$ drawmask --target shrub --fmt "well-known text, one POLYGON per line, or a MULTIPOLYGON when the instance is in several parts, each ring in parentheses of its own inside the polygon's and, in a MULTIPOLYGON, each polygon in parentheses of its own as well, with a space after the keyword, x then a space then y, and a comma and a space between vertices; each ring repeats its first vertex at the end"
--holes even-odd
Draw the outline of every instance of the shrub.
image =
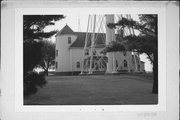
POLYGON ((44 73, 37 74, 39 73, 32 71, 34 72, 30 72, 25 75, 24 76, 24 86, 23 91, 24 93, 24 97, 26 97, 30 95, 35 94, 38 90, 38 88, 41 88, 47 83, 44 76, 44 73))

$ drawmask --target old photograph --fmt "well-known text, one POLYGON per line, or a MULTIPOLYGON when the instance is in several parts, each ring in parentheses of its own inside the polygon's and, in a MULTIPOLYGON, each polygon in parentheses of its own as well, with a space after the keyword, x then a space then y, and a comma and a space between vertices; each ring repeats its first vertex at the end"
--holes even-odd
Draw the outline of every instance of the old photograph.
POLYGON ((81 15, 77 14, 67 15, 63 14, 59 15, 43 15, 23 15, 23 85, 24 105, 154 105, 158 104, 158 14, 93 14, 81 15))
POLYGON ((172 120, 179 119, 179 1, 111 1, 107 0, 91 1, 82 0, 76 1, 51 1, 47 0, 45 1, 3 1, 1 7, 2 12, 1 25, 1 36, 0 85, 0 119, 5 120, 10 120, 14 119, 23 120, 33 120, 38 118, 40 120, 60 120, 58 119, 67 120, 107 120, 111 119, 116 120, 137 120, 141 119, 156 120, 172 120))

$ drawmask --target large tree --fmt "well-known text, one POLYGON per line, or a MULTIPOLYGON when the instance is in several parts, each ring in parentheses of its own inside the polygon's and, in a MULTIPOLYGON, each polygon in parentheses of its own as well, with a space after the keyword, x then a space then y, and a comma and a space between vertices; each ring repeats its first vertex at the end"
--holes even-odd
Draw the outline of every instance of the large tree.
POLYGON ((45 40, 44 42, 43 40, 42 51, 42 58, 39 64, 39 66, 43 68, 46 75, 48 75, 48 71, 49 67, 53 66, 55 63, 55 44, 51 41, 45 40))
POLYGON ((158 19, 156 14, 152 14, 146 15, 147 14, 143 14, 139 15, 139 21, 135 21, 132 19, 128 19, 124 17, 116 23, 109 23, 107 27, 119 29, 131 28, 139 31, 140 32, 138 35, 134 34, 131 34, 124 37, 122 43, 123 44, 130 50, 140 53, 144 53, 146 54, 153 65, 153 79, 154 77, 152 93, 158 93, 158 47, 158 26, 157 28, 158 19))
POLYGON ((44 79, 44 74, 39 74, 33 70, 35 69, 33 68, 37 67, 42 59, 43 55, 42 53, 43 41, 42 43, 43 38, 48 38, 55 34, 56 32, 57 31, 44 32, 44 28, 47 26, 56 24, 55 23, 55 21, 57 21, 65 17, 62 15, 24 15, 23 18, 23 52, 24 50, 23 56, 24 62, 23 60, 23 65, 24 71, 23 69, 24 81, 23 79, 24 85, 24 96, 27 96, 36 93, 38 89, 38 87, 41 87, 46 84, 45 77, 44 79))

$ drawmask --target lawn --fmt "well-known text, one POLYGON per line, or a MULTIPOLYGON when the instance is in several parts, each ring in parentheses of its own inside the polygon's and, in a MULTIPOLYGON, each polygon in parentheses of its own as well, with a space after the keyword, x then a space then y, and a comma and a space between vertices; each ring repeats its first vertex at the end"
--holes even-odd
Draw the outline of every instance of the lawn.
POLYGON ((46 77, 48 83, 47 83, 45 87, 41 88, 36 94, 31 96, 24 99, 24 104, 27 105, 122 105, 149 104, 157 104, 158 102, 158 96, 157 94, 153 94, 151 93, 152 87, 152 79, 147 78, 143 76, 138 75, 134 75, 123 74, 119 75, 105 75, 83 76, 50 76, 46 77))

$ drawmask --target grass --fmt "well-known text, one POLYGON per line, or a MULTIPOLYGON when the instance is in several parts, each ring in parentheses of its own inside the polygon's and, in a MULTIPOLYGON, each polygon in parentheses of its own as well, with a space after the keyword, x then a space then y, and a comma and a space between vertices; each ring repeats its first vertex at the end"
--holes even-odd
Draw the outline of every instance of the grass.
POLYGON ((141 75, 129 75, 123 74, 121 75, 105 75, 83 76, 49 76, 46 78, 48 82, 46 86, 38 91, 38 93, 24 99, 24 104, 27 105, 126 105, 147 104, 157 104, 158 100, 158 96, 157 94, 153 94, 151 93, 152 87, 152 79, 145 79, 147 78, 141 75))

